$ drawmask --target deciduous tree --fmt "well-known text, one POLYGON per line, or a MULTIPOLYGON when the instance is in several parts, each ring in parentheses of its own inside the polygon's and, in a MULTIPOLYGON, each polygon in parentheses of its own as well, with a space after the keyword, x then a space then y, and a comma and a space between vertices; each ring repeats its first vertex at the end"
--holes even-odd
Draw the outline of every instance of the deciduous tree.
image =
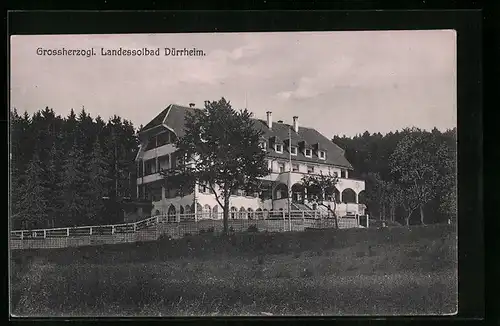
POLYGON ((430 133, 424 133, 420 130, 415 128, 411 130, 405 130, 406 134, 399 142, 391 156, 390 167, 398 182, 403 188, 403 194, 408 197, 406 201, 408 210, 412 208, 415 202, 416 204, 420 211, 420 222, 424 225, 424 205, 434 198, 436 194, 440 176, 438 172, 439 161, 441 157, 441 152, 434 142, 430 133))
POLYGON ((224 234, 227 235, 231 192, 237 189, 243 189, 249 192, 254 192, 258 190, 259 178, 269 174, 265 158, 265 153, 259 146, 260 137, 262 132, 255 127, 252 114, 246 110, 236 111, 229 102, 222 98, 218 101, 205 101, 205 109, 195 110, 188 113, 185 123, 185 135, 176 139, 177 154, 185 163, 164 173, 166 183, 185 193, 191 193, 196 183, 206 184, 212 190, 218 203, 223 209, 224 234))
POLYGON ((337 175, 327 174, 323 174, 321 171, 320 174, 307 174, 302 177, 301 182, 304 187, 308 190, 308 198, 318 204, 328 208, 328 209, 333 215, 335 219, 336 225, 338 228, 338 222, 337 218, 336 213, 335 187, 338 182, 338 178, 337 175), (333 209, 323 202, 330 198, 334 205, 333 209))

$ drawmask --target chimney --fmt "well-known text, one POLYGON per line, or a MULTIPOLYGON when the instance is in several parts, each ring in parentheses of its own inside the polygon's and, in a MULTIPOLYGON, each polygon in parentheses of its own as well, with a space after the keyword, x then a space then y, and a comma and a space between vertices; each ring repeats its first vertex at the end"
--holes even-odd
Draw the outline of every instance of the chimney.
POLYGON ((267 124, 269 129, 272 129, 272 113, 271 111, 267 111, 267 124))
POLYGON ((195 103, 189 103, 189 107, 193 108, 195 105, 195 103))
POLYGON ((296 133, 298 133, 299 126, 298 123, 298 116, 294 116, 293 119, 293 128, 296 133))

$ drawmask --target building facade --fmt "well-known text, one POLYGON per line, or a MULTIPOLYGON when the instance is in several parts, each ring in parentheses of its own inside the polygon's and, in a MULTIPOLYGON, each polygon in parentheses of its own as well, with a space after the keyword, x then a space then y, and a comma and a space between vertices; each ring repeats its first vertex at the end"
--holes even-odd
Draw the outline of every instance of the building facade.
MULTIPOLYGON (((323 203, 335 209, 338 216, 364 214, 364 205, 360 203, 360 197, 365 189, 365 181, 350 178, 349 174, 354 169, 344 156, 344 150, 314 129, 300 126, 298 117, 293 117, 293 125, 286 124, 281 121, 273 122, 272 112, 267 112, 267 120, 254 119, 255 127, 263 132, 260 146, 267 153, 266 157, 271 174, 262 178, 263 187, 260 193, 248 194, 241 190, 234 191, 230 198, 231 218, 243 218, 253 216, 251 212, 288 210, 289 204, 292 210, 327 209, 309 200, 308 191, 302 184, 301 179, 305 174, 335 174, 340 178, 333 193, 327 194, 328 200, 323 203)), ((161 170, 167 170, 180 164, 174 143, 176 138, 184 135, 184 119, 189 110, 197 110, 192 103, 189 107, 171 104, 139 131, 140 146, 136 157, 137 169, 137 197, 151 200, 153 204, 152 215, 163 214, 173 215, 200 212, 205 216, 220 216, 222 210, 208 186, 201 184, 195 185, 193 193, 180 197, 166 186, 161 170)))

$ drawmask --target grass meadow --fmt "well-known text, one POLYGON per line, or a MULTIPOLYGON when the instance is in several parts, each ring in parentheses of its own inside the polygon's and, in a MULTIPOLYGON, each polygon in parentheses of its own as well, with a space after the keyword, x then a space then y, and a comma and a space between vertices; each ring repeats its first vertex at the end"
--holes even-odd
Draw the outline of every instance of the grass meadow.
POLYGON ((232 234, 226 238, 208 234, 191 236, 175 240, 165 238, 155 242, 75 248, 12 251, 10 268, 11 286, 11 314, 19 316, 185 316, 348 315, 384 315, 451 314, 457 311, 457 240, 455 226, 447 225, 356 229, 326 230, 281 233, 247 232, 232 234))

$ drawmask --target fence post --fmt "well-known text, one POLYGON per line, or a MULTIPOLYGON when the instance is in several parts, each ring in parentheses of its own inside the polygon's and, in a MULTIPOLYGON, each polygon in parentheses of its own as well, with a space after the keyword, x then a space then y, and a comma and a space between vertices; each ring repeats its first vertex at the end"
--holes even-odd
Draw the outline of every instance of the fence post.
POLYGON ((113 225, 111 231, 112 236, 115 232, 115 226, 113 225))
POLYGON ((158 226, 159 222, 159 216, 156 216, 156 223, 158 226))
POLYGON ((137 223, 133 223, 133 231, 136 232, 137 230, 137 223))
POLYGON ((369 216, 370 215, 366 214, 366 227, 369 228, 369 216))
POLYGON ((92 227, 90 227, 89 230, 89 235, 92 235, 92 227))
POLYGON ((43 233, 43 237, 46 238, 46 231, 44 228, 43 233))
POLYGON ((66 232, 67 230, 66 235, 68 238, 69 236, 69 228, 66 228, 66 232))
POLYGON ((23 237, 24 233, 25 232, 21 231, 21 240, 23 240, 23 237))

